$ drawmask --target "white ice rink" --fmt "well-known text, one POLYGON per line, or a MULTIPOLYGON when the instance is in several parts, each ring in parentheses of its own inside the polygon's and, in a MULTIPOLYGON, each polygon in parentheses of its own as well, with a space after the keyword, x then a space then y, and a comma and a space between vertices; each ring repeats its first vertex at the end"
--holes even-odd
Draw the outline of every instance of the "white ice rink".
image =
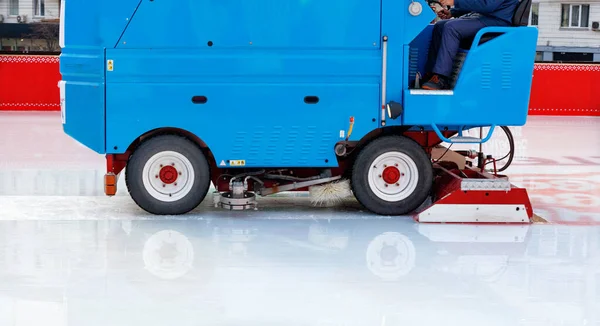
MULTIPOLYGON (((409 218, 381 218, 365 212, 353 200, 338 208, 312 208, 304 194, 259 200, 259 211, 233 213, 212 208, 210 199, 191 214, 174 218, 148 216, 133 203, 121 181, 118 197, 103 197, 104 158, 78 144, 62 132, 59 113, 0 113, 0 326, 63 326, 312 325, 326 326, 409 325, 600 325, 600 118, 531 117, 525 128, 513 128, 517 144, 517 158, 507 173, 515 184, 528 188, 536 213, 551 223, 519 226, 419 225, 409 218)), ((493 154, 506 153, 502 136, 486 145, 493 154)))

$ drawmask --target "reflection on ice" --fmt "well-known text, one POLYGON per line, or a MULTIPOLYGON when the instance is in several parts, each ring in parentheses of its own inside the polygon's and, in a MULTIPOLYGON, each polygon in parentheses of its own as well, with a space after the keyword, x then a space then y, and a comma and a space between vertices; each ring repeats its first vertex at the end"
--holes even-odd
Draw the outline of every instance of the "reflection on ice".
POLYGON ((32 325, 12 323, 18 319, 50 325, 166 325, 176 319, 179 325, 234 325, 238 324, 265 325, 415 325, 533 325, 542 321, 547 325, 594 323, 600 321, 596 315, 600 296, 598 291, 600 228, 553 226, 495 226, 493 232, 486 226, 416 225, 407 219, 315 219, 299 220, 221 218, 199 220, 125 221, 0 221, 0 325, 32 325), (23 317, 18 306, 42 312, 23 317))
POLYGON ((172 230, 163 230, 153 234, 144 244, 143 253, 143 258, 146 269, 154 275, 163 279, 176 279, 186 274, 192 267, 194 260, 194 252, 192 244, 186 236, 179 232, 172 230))
POLYGON ((369 244, 367 248, 366 262, 369 269, 373 274, 379 277, 383 280, 388 280, 395 281, 408 274, 414 268, 416 252, 413 242, 409 238, 398 232, 384 232, 373 239, 369 244))

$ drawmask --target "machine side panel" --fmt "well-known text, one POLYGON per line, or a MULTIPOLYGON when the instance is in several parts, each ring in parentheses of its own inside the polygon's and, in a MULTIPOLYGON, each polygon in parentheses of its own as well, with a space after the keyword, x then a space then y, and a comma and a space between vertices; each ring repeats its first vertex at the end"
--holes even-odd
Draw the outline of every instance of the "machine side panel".
MULTIPOLYGON (((422 78, 426 74, 425 68, 428 56, 432 38, 433 25, 429 25, 410 43, 405 52, 405 56, 407 59, 409 68, 408 73, 404 75, 406 85, 411 88, 413 87, 417 73, 420 73, 422 78)), ((420 80, 421 85, 426 81, 420 80)))
POLYGON ((278 81, 282 82, 311 80, 326 83, 333 81, 364 82, 379 82, 381 77, 381 62, 380 53, 378 49, 362 50, 260 50, 256 49, 212 50, 207 49, 183 51, 179 50, 151 50, 117 49, 107 51, 107 60, 114 61, 114 70, 107 72, 107 82, 149 82, 153 83, 208 82, 238 81, 243 82, 278 81))
POLYGON ((114 48, 132 17, 136 9, 142 0, 113 0, 91 1, 62 0, 65 14, 64 18, 65 22, 64 36, 66 49, 75 48, 88 48, 92 47, 100 49, 109 48, 114 48))
POLYGON ((105 115, 104 51, 91 48, 71 48, 62 52, 60 59, 60 71, 63 79, 59 84, 61 95, 61 112, 63 119, 63 128, 64 132, 89 148, 99 153, 105 153, 105 115))
POLYGON ((147 131, 163 127, 174 127, 190 131, 207 143, 217 161, 244 160, 246 167, 331 167, 338 165, 333 149, 336 142, 343 140, 348 129, 350 115, 357 119, 356 130, 357 138, 374 127, 373 116, 366 114, 364 108, 376 103, 379 96, 379 85, 375 83, 345 84, 341 83, 243 83, 237 84, 225 82, 219 83, 109 83, 107 87, 107 139, 110 152, 122 152, 137 137, 147 131), (207 98, 206 104, 194 104, 191 99, 196 94, 207 98), (319 97, 317 104, 305 104, 305 96, 319 97))
POLYGON ((534 64, 537 35, 537 29, 526 27, 505 28, 504 34, 469 51, 453 92, 449 91, 433 91, 409 90, 405 91, 405 109, 402 122, 407 125, 433 125, 444 126, 455 125, 480 126, 493 125, 520 126, 526 123, 534 64))
POLYGON ((213 48, 230 48, 251 47, 255 48, 336 49, 369 49, 378 48, 380 43, 380 18, 381 0, 330 0, 326 1, 292 0, 281 1, 273 0, 230 0, 226 1, 208 0, 180 0, 178 1, 143 1, 119 43, 119 48, 142 48, 163 49, 167 48, 188 49, 207 48, 210 41, 213 48))
POLYGON ((86 1, 62 0, 61 42, 63 47, 60 59, 60 71, 63 79, 59 84, 61 96, 61 103, 64 132, 82 144, 99 153, 105 153, 105 49, 114 47, 134 13, 141 0, 118 0, 86 1))
POLYGON ((63 83, 64 91, 60 91, 69 99, 68 102, 61 98, 63 114, 63 128, 64 132, 92 150, 98 153, 105 153, 105 147, 104 101, 104 83, 100 82, 83 82, 71 81, 63 83), (79 108, 87 108, 87 110, 82 110, 79 108))
POLYGON ((346 139, 350 117, 356 118, 350 140, 358 140, 376 127, 380 88, 381 61, 378 50, 334 51, 254 51, 248 50, 222 51, 129 50, 117 49, 107 51, 107 59, 114 61, 114 70, 107 72, 107 146, 110 153, 122 153, 134 139, 151 130, 163 127, 174 127, 190 131, 207 143, 218 161, 245 160, 247 167, 291 166, 300 167, 337 166, 334 150, 335 142, 346 139), (206 103, 199 103, 202 96, 206 103))

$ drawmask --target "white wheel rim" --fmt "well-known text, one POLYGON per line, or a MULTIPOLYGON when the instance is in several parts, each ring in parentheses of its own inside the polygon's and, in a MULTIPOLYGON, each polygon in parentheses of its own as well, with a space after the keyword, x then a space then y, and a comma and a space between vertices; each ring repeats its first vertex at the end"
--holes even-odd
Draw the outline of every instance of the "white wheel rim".
POLYGON ((406 154, 399 152, 387 152, 377 157, 371 164, 368 174, 368 180, 369 186, 373 193, 379 198, 386 201, 393 202, 402 200, 410 196, 415 190, 417 186, 419 175, 416 163, 406 154), (399 174, 399 178, 396 182, 386 182, 386 176, 388 181, 390 181, 389 173, 386 172, 391 169, 396 169, 399 174))
POLYGON ((143 170, 143 184, 147 192, 155 199, 165 202, 173 202, 181 199, 190 193, 194 183, 194 170, 192 164, 186 157, 179 153, 171 151, 163 151, 152 156, 145 164, 143 170), (173 170, 177 172, 173 178, 173 170))

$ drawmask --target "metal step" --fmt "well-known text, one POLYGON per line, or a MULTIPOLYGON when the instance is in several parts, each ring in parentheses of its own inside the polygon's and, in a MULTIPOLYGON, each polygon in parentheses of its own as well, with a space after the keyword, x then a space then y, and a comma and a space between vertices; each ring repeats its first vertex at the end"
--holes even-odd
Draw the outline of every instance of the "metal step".
POLYGON ((481 139, 477 137, 461 136, 457 136, 452 138, 451 137, 452 143, 481 143, 482 141, 481 139))
POLYGON ((461 191, 473 191, 477 190, 482 191, 492 191, 497 190, 510 191, 512 187, 510 181, 506 178, 499 178, 495 179, 463 179, 461 182, 461 191))

